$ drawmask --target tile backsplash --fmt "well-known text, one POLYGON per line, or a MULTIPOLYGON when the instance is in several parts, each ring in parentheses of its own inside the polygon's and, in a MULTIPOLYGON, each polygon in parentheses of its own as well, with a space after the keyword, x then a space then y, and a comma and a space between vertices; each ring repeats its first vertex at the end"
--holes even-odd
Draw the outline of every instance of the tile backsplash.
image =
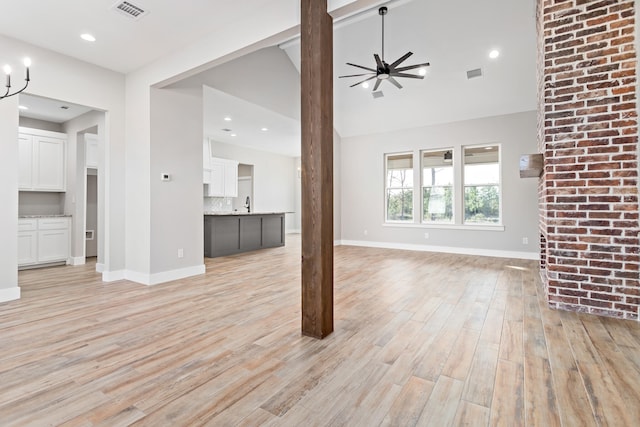
POLYGON ((205 212, 219 212, 232 211, 232 198, 226 197, 203 197, 203 208, 205 212))

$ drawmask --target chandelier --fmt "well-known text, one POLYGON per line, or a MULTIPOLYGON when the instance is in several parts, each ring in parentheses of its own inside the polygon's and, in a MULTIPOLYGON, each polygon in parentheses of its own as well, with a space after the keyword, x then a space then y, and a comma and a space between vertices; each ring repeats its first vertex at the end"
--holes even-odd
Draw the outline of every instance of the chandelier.
POLYGON ((25 58, 23 62, 26 70, 25 85, 21 89, 11 93, 11 74, 12 70, 9 65, 4 65, 4 71, 6 75, 6 82, 5 86, 7 91, 3 94, 5 95, 0 95, 0 100, 8 97, 13 96, 22 92, 26 89, 30 81, 30 75, 29 68, 31 65, 31 61, 29 58, 25 58))

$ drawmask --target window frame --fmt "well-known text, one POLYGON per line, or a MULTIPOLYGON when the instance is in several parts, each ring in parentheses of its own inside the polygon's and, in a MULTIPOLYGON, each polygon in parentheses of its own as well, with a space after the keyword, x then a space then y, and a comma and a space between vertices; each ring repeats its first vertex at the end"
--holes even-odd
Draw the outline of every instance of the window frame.
MULTIPOLYGON (((481 227, 498 227, 503 225, 503 195, 502 162, 502 147, 500 143, 484 143, 486 144, 461 145, 461 176, 462 178, 460 187, 461 189, 461 225, 468 227, 480 226, 481 227), (465 160, 466 149, 483 149, 488 147, 497 147, 498 184, 491 183, 467 185, 465 173, 467 164, 465 160), (478 187, 481 186, 497 186, 498 190, 498 222, 471 222, 466 220, 466 191, 467 187, 478 187)), ((488 165, 493 163, 484 163, 488 165)))
POLYGON ((414 151, 400 151, 402 152, 386 153, 384 155, 384 222, 391 224, 411 224, 415 223, 415 183, 415 166, 414 151), (388 187, 389 157, 397 156, 401 156, 403 155, 407 155, 411 157, 411 168, 406 170, 411 170, 412 176, 412 185, 409 187, 388 187), (405 191, 410 190, 412 194, 411 213, 411 219, 407 220, 394 220, 388 218, 388 193, 390 189, 401 190, 405 191))
POLYGON ((452 225, 456 224, 456 197, 457 193, 456 188, 456 178, 455 161, 456 157, 454 147, 445 147, 441 148, 420 150, 419 154, 420 158, 420 180, 419 184, 420 192, 420 213, 421 211, 420 223, 426 225, 452 225), (424 153, 437 153, 440 152, 451 152, 452 157, 450 165, 442 165, 451 168, 452 181, 450 186, 434 185, 425 186, 424 169, 425 171, 424 158, 424 153), (426 187, 433 188, 451 188, 451 207, 452 211, 451 220, 431 220, 425 218, 424 201, 424 191, 426 187))

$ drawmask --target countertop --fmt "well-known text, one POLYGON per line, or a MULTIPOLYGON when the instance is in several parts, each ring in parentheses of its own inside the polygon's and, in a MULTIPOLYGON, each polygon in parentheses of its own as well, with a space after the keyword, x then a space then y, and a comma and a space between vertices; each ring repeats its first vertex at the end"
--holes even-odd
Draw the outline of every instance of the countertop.
POLYGON ((19 215, 18 218, 21 219, 42 218, 63 217, 72 217, 72 215, 68 214, 41 214, 39 215, 19 215))
POLYGON ((240 215, 244 216, 251 215, 275 215, 289 213, 281 211, 275 212, 251 212, 249 213, 245 211, 205 211, 204 214, 206 216, 233 216, 240 215))

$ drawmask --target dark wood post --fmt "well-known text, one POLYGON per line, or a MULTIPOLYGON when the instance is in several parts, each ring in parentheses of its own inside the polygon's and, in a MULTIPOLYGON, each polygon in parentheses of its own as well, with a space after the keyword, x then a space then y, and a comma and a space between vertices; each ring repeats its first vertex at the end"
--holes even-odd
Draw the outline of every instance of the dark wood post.
POLYGON ((332 18, 327 12, 327 0, 301 0, 301 74, 302 198, 302 334, 322 339, 333 331, 333 45, 333 29, 332 18))

